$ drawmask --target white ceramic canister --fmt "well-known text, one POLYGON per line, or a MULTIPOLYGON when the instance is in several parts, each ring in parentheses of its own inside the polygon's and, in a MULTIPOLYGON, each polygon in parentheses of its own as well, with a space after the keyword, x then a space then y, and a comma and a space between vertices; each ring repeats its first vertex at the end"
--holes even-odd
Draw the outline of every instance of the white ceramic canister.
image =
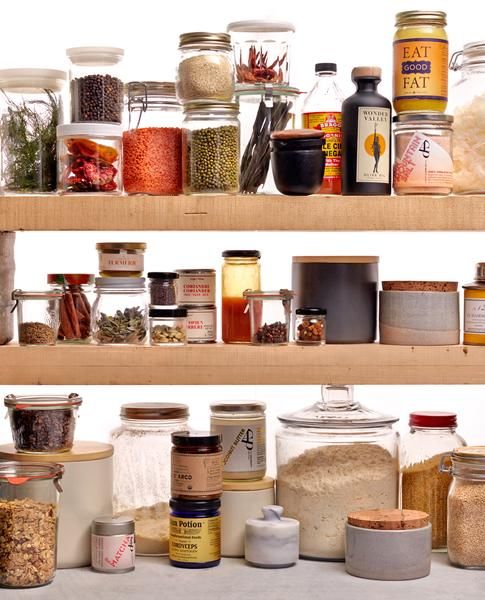
POLYGON ((244 543, 246 520, 259 517, 264 506, 273 505, 275 501, 274 479, 270 477, 265 477, 261 480, 245 481, 224 481, 221 502, 222 531, 221 540, 221 554, 225 557, 244 557, 244 543))
POLYGON ((176 284, 177 288, 177 303, 180 305, 216 305, 216 273, 215 269, 179 269, 175 271, 179 276, 176 284))
POLYGON ((17 453, 12 444, 0 446, 0 461, 11 461, 47 463, 55 462, 63 464, 65 469, 61 484, 63 492, 60 496, 59 512, 57 568, 76 568, 91 565, 91 527, 93 519, 103 514, 112 515, 113 472, 112 463, 113 447, 109 444, 94 442, 75 442, 71 451, 54 454, 17 453))
POLYGON ((196 344, 215 343, 217 334, 217 313, 216 306, 210 305, 180 305, 181 308, 187 308, 187 342, 190 344, 196 344))

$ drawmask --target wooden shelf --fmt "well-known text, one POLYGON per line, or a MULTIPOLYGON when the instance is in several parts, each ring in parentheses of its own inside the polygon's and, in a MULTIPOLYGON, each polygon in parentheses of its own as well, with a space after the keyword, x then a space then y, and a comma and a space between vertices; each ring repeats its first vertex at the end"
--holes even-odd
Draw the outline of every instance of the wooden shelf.
POLYGON ((47 195, 43 196, 0 196, 0 230, 51 231, 103 231, 205 230, 248 231, 263 230, 286 231, 365 231, 386 230, 421 231, 444 230, 454 231, 467 230, 485 231, 485 196, 460 196, 438 197, 423 196, 391 197, 353 197, 319 196, 294 197, 278 195, 196 196, 167 197, 82 195, 64 196, 47 195))
POLYGON ((286 347, 266 347, 215 344, 168 348, 143 346, 109 347, 87 346, 21 347, 14 345, 0 347, 0 384, 18 385, 41 384, 82 385, 91 384, 128 385, 151 384, 220 385, 339 384, 485 384, 485 347, 455 346, 424 347, 388 346, 377 344, 353 345, 330 345, 318 347, 303 347, 292 344, 286 347))

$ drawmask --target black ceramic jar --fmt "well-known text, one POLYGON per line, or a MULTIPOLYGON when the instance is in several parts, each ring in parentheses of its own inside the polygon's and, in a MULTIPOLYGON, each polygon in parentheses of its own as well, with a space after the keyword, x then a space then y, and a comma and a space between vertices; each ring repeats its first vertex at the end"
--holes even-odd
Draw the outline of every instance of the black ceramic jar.
POLYGON ((274 180, 277 188, 284 195, 310 195, 318 192, 321 186, 325 165, 325 155, 322 149, 323 145, 323 132, 311 129, 276 131, 271 134, 271 160, 274 180))

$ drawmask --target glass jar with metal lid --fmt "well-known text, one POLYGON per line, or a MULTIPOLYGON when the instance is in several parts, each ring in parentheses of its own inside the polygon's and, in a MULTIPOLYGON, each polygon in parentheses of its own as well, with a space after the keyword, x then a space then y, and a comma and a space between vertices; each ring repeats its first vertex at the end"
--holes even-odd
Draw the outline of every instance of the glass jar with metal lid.
POLYGON ((95 244, 98 251, 99 265, 100 277, 142 277, 144 269, 144 255, 147 245, 143 242, 105 242, 95 244))
POLYGON ((430 111, 421 113, 412 111, 400 112, 394 119, 394 149, 393 185, 395 193, 399 195, 412 194, 433 194, 446 195, 451 193, 453 186, 452 124, 454 120, 452 116, 430 111))
POLYGON ((292 300, 295 292, 285 289, 277 291, 246 290, 242 296, 248 301, 250 319, 251 335, 251 343, 257 345, 271 344, 284 345, 288 344, 290 336, 291 310, 292 300))
POLYGON ((237 104, 228 102, 192 102, 184 105, 184 119, 182 141, 182 157, 183 189, 185 194, 211 193, 234 194, 239 191, 239 147, 240 129, 238 117, 239 111, 237 104))
POLYGON ((399 472, 398 455, 398 435, 391 426, 399 419, 369 410, 353 400, 353 391, 351 386, 323 386, 322 391, 322 400, 307 408, 278 417, 282 425, 276 435, 277 481, 277 504, 283 506, 286 515, 300 521, 300 554, 305 557, 323 560, 343 560, 345 523, 349 512, 357 510, 398 507, 399 472))
POLYGON ((222 435, 223 457, 223 479, 228 480, 246 480, 261 479, 266 474, 266 419, 265 415, 266 405, 261 402, 243 402, 239 403, 214 403, 210 405, 211 413, 210 421, 211 425, 211 432, 222 435))
POLYGON ((478 262, 475 268, 475 277, 473 282, 463 285, 464 293, 464 324, 463 328, 464 332, 463 343, 469 345, 485 345, 485 262, 478 262))
POLYGON ((16 303, 13 310, 17 308, 18 334, 19 344, 24 346, 45 345, 55 345, 57 340, 59 325, 60 304, 63 294, 62 290, 56 289, 45 291, 26 291, 17 289, 12 292, 12 298, 16 303))
POLYGON ((182 187, 181 162, 182 113, 180 105, 175 96, 175 84, 171 82, 129 82, 127 88, 128 130, 123 133, 123 182, 125 192, 129 194, 174 195, 181 193, 182 187))
POLYGON ((176 86, 177 96, 181 103, 201 100, 231 102, 234 92, 235 78, 232 54, 231 37, 226 33, 192 32, 180 35, 179 52, 179 62, 177 72, 176 86))
POLYGON ((295 340, 298 345, 320 345, 326 343, 326 309, 317 307, 302 307, 295 310, 295 340))

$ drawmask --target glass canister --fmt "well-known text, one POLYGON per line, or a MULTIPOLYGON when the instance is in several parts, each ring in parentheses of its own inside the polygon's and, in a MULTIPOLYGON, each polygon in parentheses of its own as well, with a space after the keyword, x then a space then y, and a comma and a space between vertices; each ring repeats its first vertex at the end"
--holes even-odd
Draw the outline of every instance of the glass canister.
POLYGON ((119 48, 87 46, 70 48, 65 51, 71 63, 70 78, 71 122, 98 122, 121 123, 123 107, 123 84, 121 76, 121 62, 124 56, 124 50, 119 48))
POLYGON ((271 344, 282 345, 288 344, 290 335, 291 305, 294 294, 292 290, 282 289, 278 291, 258 291, 248 290, 244 292, 243 297, 247 300, 250 317, 251 343, 257 345, 271 344))
POLYGON ((447 502, 448 492, 451 481, 448 475, 440 472, 439 467, 442 456, 454 449, 465 445, 465 441, 456 433, 457 418, 455 413, 451 413, 429 411, 410 413, 410 433, 402 439, 400 448, 402 503, 402 509, 408 509, 422 511, 429 515, 432 526, 432 548, 437 550, 446 548, 447 540, 447 502))
POLYGON ((98 252, 99 266, 100 276, 105 278, 112 277, 131 277, 138 278, 143 275, 144 267, 144 256, 147 245, 145 242, 101 242, 96 244, 96 248, 98 252))
POLYGON ((451 563, 455 566, 471 569, 485 569, 485 446, 471 446, 456 449, 442 458, 441 471, 452 474, 453 478, 448 497, 448 556, 451 563), (444 464, 451 455, 451 467, 444 464))
POLYGON ((136 550, 137 555, 162 555, 168 553, 169 508, 168 504, 170 496, 171 433, 188 429, 189 408, 184 404, 164 403, 130 403, 121 406, 121 425, 111 432, 110 441, 114 448, 114 484, 113 507, 115 515, 130 516, 135 520, 136 550))
POLYGON ((167 308, 163 309, 155 308, 149 308, 150 328, 150 344, 153 346, 165 345, 176 346, 181 346, 187 343, 187 308, 167 308))
POLYGON ((47 69, 22 69, 0 69, 0 88, 2 92, 0 127, 1 161, 1 192, 10 194, 51 193, 56 192, 57 180, 56 130, 63 117, 61 94, 66 81, 67 74, 63 71, 47 69))
POLYGON ((353 389, 349 386, 324 386, 321 401, 310 407, 279 417, 282 426, 276 435, 277 475, 277 504, 283 506, 286 515, 300 521, 300 556, 322 560, 343 560, 345 523, 349 512, 376 508, 389 509, 398 507, 399 474, 398 453, 398 435, 391 426, 399 419, 366 409, 353 400, 353 389))
POLYGON ((90 274, 48 274, 47 279, 48 284, 54 289, 62 289, 63 294, 60 301, 59 318, 58 340, 68 343, 89 343, 91 340, 91 304, 89 297, 92 292, 92 287, 94 283, 94 275, 90 274))
POLYGON ((298 345, 321 345, 326 343, 326 309, 315 307, 303 308, 296 309, 295 314, 295 340, 298 345))
POLYGON ((453 117, 437 112, 430 112, 418 113, 410 111, 399 113, 394 119, 394 149, 393 186, 395 193, 399 195, 412 194, 433 194, 446 195, 451 193, 453 186, 452 129, 453 117))
POLYGON ((59 494, 62 490, 59 481, 62 477, 64 468, 61 464, 49 463, 44 464, 17 462, 0 463, 0 538, 2 542, 0 550, 0 586, 12 588, 32 588, 49 584, 55 578, 57 553, 57 529, 59 494))
POLYGON ((55 289, 48 291, 25 291, 17 289, 12 292, 12 298, 16 303, 13 310, 17 307, 18 334, 19 344, 24 346, 37 345, 55 345, 58 336, 60 307, 60 303, 63 293, 61 289, 55 289))
POLYGON ((234 94, 234 68, 232 55, 231 36, 226 33, 192 32, 180 35, 179 52, 179 62, 177 71, 176 90, 178 100, 182 103, 204 100, 213 101, 231 102, 234 94))
POLYGON ((454 53, 451 58, 450 69, 454 71, 459 71, 460 78, 453 86, 450 93, 451 106, 454 112, 453 143, 454 173, 453 192, 459 194, 485 194, 485 171, 483 167, 485 160, 485 146, 483 142, 485 131, 485 40, 464 44, 463 50, 454 53))
POLYGON ((184 105, 184 119, 182 137, 182 156, 183 190, 185 194, 200 194, 209 193, 234 194, 239 191, 239 158, 240 129, 238 117, 239 110, 237 104, 228 102, 224 103, 193 102, 184 105))
POLYGON ((251 289, 256 290, 261 288, 261 272, 260 261, 261 253, 257 250, 227 250, 222 253, 224 260, 222 268, 222 340, 226 343, 249 343, 251 339, 250 319, 246 300, 243 296, 244 291, 251 289))
POLYGON ((146 339, 148 327, 145 279, 128 277, 106 278, 102 277, 95 280, 96 299, 93 305, 92 312, 91 326, 93 341, 99 344, 128 344, 143 345, 146 339))
POLYGON ((128 130, 123 133, 123 183, 125 192, 129 194, 178 195, 182 190, 181 146, 182 142, 182 114, 181 107, 175 96, 175 83, 146 81, 148 82, 130 82, 127 87, 128 130))
POLYGON ((121 149, 122 127, 118 125, 97 123, 75 123, 57 126, 58 176, 58 192, 63 193, 108 193, 118 195, 122 193, 121 176, 121 149))

